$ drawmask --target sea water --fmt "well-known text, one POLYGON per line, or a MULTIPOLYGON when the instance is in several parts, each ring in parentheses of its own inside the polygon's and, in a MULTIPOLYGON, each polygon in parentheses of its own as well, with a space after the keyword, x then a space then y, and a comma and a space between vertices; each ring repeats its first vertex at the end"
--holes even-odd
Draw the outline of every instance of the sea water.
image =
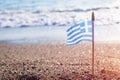
POLYGON ((113 1, 115 0, 91 0, 93 1, 87 0, 41 0, 10 0, 12 1, 6 0, 0 0, 0 41, 5 41, 19 43, 30 43, 45 42, 43 43, 50 42, 54 42, 59 41, 66 42, 66 29, 71 26, 85 20, 90 20, 91 18, 91 12, 95 11, 95 41, 119 42, 120 40, 119 36, 120 32, 120 11, 119 0, 113 1))
POLYGON ((64 42, 66 38, 66 30, 67 26, 66 28, 62 27, 56 27, 58 26, 54 27, 51 26, 47 27, 46 26, 40 27, 36 27, 32 26, 34 27, 28 27, 22 28, 16 27, 18 28, 4 28, 0 29, 0 34, 1 38, 0 36, 0 41, 5 41, 15 43, 36 43, 40 42, 43 43, 58 42, 64 42))
MULTIPOLYGON (((37 42, 46 43, 57 42, 61 42, 66 43, 67 36, 66 31, 68 27, 63 27, 55 26, 57 27, 50 26, 52 27, 32 27, 18 28, 20 27, 16 28, 4 28, 0 29, 0 41, 5 41, 15 43, 39 43, 37 42)), ((119 25, 114 25, 114 28, 113 26, 109 26, 109 28, 105 26, 95 27, 95 40, 96 42, 100 41, 105 42, 112 42, 117 43, 115 42, 120 42, 120 38, 119 36, 120 30, 119 25)))

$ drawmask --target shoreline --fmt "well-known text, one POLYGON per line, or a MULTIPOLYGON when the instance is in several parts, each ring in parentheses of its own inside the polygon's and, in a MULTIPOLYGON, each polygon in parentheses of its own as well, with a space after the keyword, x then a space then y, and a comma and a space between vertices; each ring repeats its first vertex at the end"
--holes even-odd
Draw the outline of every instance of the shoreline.
MULTIPOLYGON (((22 77, 25 75, 27 75, 29 77, 35 76, 43 80, 54 80, 52 79, 61 80, 69 79, 74 80, 79 79, 83 80, 88 79, 92 79, 91 68, 91 44, 90 42, 88 43, 81 43, 77 45, 71 46, 67 46, 63 43, 49 44, 25 44, 18 44, 4 43, 0 43, 0 78, 17 79, 22 77)), ((95 74, 94 76, 95 80, 108 79, 106 80, 116 79, 116 80, 120 78, 120 74, 119 76, 120 70, 119 71, 120 64, 120 55, 119 57, 120 51, 120 44, 112 43, 113 44, 105 43, 101 43, 99 42, 95 44, 95 74)))

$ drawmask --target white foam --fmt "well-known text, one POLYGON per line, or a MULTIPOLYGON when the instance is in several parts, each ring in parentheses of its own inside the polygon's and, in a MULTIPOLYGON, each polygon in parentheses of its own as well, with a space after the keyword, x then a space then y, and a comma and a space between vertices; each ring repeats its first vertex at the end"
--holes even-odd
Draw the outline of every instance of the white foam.
MULTIPOLYGON (((78 23, 85 20, 86 19, 90 19, 91 17, 91 12, 93 11, 83 12, 85 11, 78 12, 74 11, 68 12, 64 12, 64 9, 63 12, 55 12, 47 11, 43 11, 36 13, 29 11, 18 11, 12 10, 8 11, 8 10, 6 11, 1 11, 0 14, 1 15, 0 18, 0 27, 19 27, 23 26, 21 27, 28 26, 70 26, 76 23, 78 23)), ((120 22, 120 18, 117 17, 120 17, 119 13, 120 15, 119 9, 113 8, 110 9, 105 9, 95 10, 95 20, 96 20, 95 24, 98 25, 108 25, 119 24, 120 22)))

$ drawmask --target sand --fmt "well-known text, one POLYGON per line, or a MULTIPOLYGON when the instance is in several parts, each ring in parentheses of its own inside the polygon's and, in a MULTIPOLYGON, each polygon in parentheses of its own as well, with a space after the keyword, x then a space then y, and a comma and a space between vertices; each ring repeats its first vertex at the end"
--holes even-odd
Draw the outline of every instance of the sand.
POLYGON ((93 80, 94 77, 94 80, 120 80, 120 44, 108 43, 96 42, 95 45, 95 75, 92 75, 91 65, 92 61, 91 60, 92 56, 91 49, 91 43, 83 43, 73 46, 66 46, 66 45, 62 43, 48 44, 16 44, 10 43, 0 42, 0 80, 93 80))

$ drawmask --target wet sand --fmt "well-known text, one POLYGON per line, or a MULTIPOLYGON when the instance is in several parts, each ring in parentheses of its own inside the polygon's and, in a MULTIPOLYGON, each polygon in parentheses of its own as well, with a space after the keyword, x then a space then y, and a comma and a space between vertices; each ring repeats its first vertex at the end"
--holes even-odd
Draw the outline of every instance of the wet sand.
POLYGON ((91 72, 91 62, 92 64, 91 57, 91 43, 83 43, 73 46, 67 46, 64 44, 59 43, 53 44, 16 44, 1 42, 0 45, 0 80, 24 80, 22 79, 31 80, 92 80, 94 76, 94 79, 97 80, 120 80, 120 44, 108 43, 95 43, 95 75, 93 76, 91 72))

